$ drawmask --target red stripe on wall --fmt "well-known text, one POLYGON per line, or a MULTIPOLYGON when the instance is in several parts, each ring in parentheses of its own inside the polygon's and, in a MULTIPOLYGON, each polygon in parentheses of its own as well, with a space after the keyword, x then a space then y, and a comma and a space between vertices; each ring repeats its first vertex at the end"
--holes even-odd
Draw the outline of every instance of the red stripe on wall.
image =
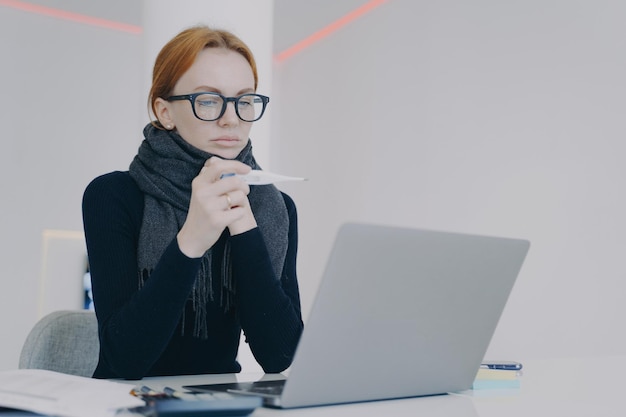
POLYGON ((94 26, 135 34, 141 34, 143 30, 142 27, 138 26, 90 16, 48 7, 15 0, 0 0, 0 6, 4 6, 23 11, 47 16, 59 19, 71 21, 94 26))
POLYGON ((284 61, 296 54, 325 38, 336 31, 376 8, 387 2, 389 0, 370 0, 370 1, 328 25, 299 42, 276 55, 275 58, 278 62, 284 61))

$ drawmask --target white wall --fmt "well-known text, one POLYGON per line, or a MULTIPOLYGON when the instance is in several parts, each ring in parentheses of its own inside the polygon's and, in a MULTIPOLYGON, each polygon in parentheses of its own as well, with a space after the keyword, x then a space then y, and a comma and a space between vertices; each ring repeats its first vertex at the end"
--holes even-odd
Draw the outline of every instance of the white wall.
MULTIPOLYGON (((516 358, 626 353, 626 336, 620 329, 626 315, 624 254, 626 250, 626 199, 621 191, 626 172, 623 156, 626 149, 624 119, 626 108, 625 2, 613 1, 530 0, 513 2, 448 0, 438 1, 393 0, 278 66, 274 78, 274 95, 281 106, 273 123, 279 143, 273 147, 274 166, 282 173, 310 177, 309 183, 284 186, 298 202, 301 229, 300 274, 305 312, 309 309, 337 226, 344 221, 351 220, 526 238, 533 244, 488 353, 491 357, 516 358)), ((322 10, 329 1, 306 5, 298 16, 288 0, 276 0, 276 19, 306 20, 311 9, 322 10)), ((284 43, 285 33, 274 36, 284 43)))
MULTIPOLYGON (((3 337, 0 352, 0 369, 17 368, 19 352, 27 333, 41 314, 57 304, 59 293, 74 294, 82 285, 82 269, 84 265, 75 236, 82 231, 81 200, 85 185, 97 175, 117 169, 126 169, 138 146, 143 118, 147 119, 145 100, 138 95, 141 83, 141 36, 0 6, 0 91, 0 118, 2 150, 0 154, 0 185, 2 192, 2 215, 0 219, 0 331, 3 337), (76 253, 76 259, 65 259, 67 271, 76 275, 60 282, 47 281, 47 298, 42 295, 42 278, 48 279, 64 267, 55 255, 76 253), (57 234, 58 238, 46 239, 48 230, 70 232, 57 234), (45 247, 49 256, 44 261, 45 247)), ((111 0, 105 10, 99 2, 41 2, 46 5, 80 13, 137 25, 142 5, 137 1, 111 0)))

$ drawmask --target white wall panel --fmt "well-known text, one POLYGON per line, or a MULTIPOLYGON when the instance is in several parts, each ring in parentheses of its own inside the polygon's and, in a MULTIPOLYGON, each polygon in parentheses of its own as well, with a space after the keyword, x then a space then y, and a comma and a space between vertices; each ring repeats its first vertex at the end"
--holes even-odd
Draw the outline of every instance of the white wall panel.
MULTIPOLYGON (((27 333, 46 308, 53 306, 74 307, 74 301, 69 298, 62 300, 53 294, 73 294, 82 287, 82 273, 77 266, 83 263, 79 245, 71 243, 71 250, 52 244, 45 266, 43 244, 45 230, 52 229, 80 233, 82 229, 81 199, 85 187, 91 179, 106 172, 126 169, 139 144, 144 105, 141 97, 141 36, 54 17, 0 6, 0 88, 2 95, 0 102, 0 118, 2 151, 0 155, 0 186, 3 191, 0 248, 0 328, 3 334, 0 361, 0 369, 17 368, 19 353, 27 333), (49 297, 42 308, 41 279, 45 276, 49 297), (75 281, 76 287, 65 287, 75 281)), ((130 24, 136 24, 135 18, 140 11, 140 3, 124 1, 130 24)), ((97 16, 98 9, 85 11, 84 7, 73 12, 97 16)), ((111 8, 117 7, 118 2, 111 2, 111 8)), ((70 3, 65 10, 73 11, 70 3)), ((55 7, 64 6, 58 2, 55 7)))
MULTIPOLYGON (((626 171, 622 158, 626 150, 623 116, 626 112, 626 54, 625 3, 617 1, 571 1, 553 0, 514 2, 449 0, 440 2, 392 0, 277 66, 274 80, 281 107, 274 124, 279 131, 279 143, 272 148, 277 169, 288 174, 310 177, 309 183, 284 186, 297 201, 301 216, 300 274, 305 312, 310 306, 336 227, 343 221, 362 221, 527 238, 532 242, 531 250, 492 343, 489 356, 512 358, 626 353, 626 337, 619 330, 625 316, 626 271, 622 260, 626 251, 626 198, 621 191, 626 171)), ((286 1, 276 1, 276 19, 306 19, 306 16, 280 15, 286 1)), ((276 33, 277 38, 289 37, 290 33, 276 33)), ((327 24, 341 16, 329 15, 327 24)))

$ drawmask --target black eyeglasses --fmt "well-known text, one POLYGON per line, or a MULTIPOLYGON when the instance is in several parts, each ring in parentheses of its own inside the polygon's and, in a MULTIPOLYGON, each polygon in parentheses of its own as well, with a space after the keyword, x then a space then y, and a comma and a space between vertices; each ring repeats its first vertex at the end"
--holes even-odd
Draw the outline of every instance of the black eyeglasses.
POLYGON ((186 100, 190 101, 194 115, 199 119, 205 121, 216 121, 224 115, 228 103, 233 101, 237 115, 242 121, 251 122, 259 120, 263 115, 269 101, 269 97, 257 94, 244 94, 237 97, 226 97, 218 93, 210 92, 201 92, 191 94, 170 96, 165 100, 169 101, 186 100))

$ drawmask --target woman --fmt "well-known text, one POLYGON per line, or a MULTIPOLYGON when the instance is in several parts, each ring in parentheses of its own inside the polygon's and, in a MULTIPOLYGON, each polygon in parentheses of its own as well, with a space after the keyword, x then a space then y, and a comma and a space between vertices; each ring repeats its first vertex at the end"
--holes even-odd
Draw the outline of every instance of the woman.
POLYGON ((254 58, 248 47, 231 33, 198 26, 183 31, 166 44, 156 59, 149 102, 156 119, 144 129, 144 139, 128 171, 108 173, 93 180, 83 195, 83 216, 101 348, 98 365, 93 377, 138 379, 144 376, 239 372, 241 368, 236 359, 242 329, 255 358, 266 372, 280 372, 290 365, 303 327, 296 271, 297 222, 295 202, 272 186, 248 186, 237 174, 245 174, 257 167, 248 137, 253 122, 262 116, 269 99, 256 93, 258 79, 254 58))

